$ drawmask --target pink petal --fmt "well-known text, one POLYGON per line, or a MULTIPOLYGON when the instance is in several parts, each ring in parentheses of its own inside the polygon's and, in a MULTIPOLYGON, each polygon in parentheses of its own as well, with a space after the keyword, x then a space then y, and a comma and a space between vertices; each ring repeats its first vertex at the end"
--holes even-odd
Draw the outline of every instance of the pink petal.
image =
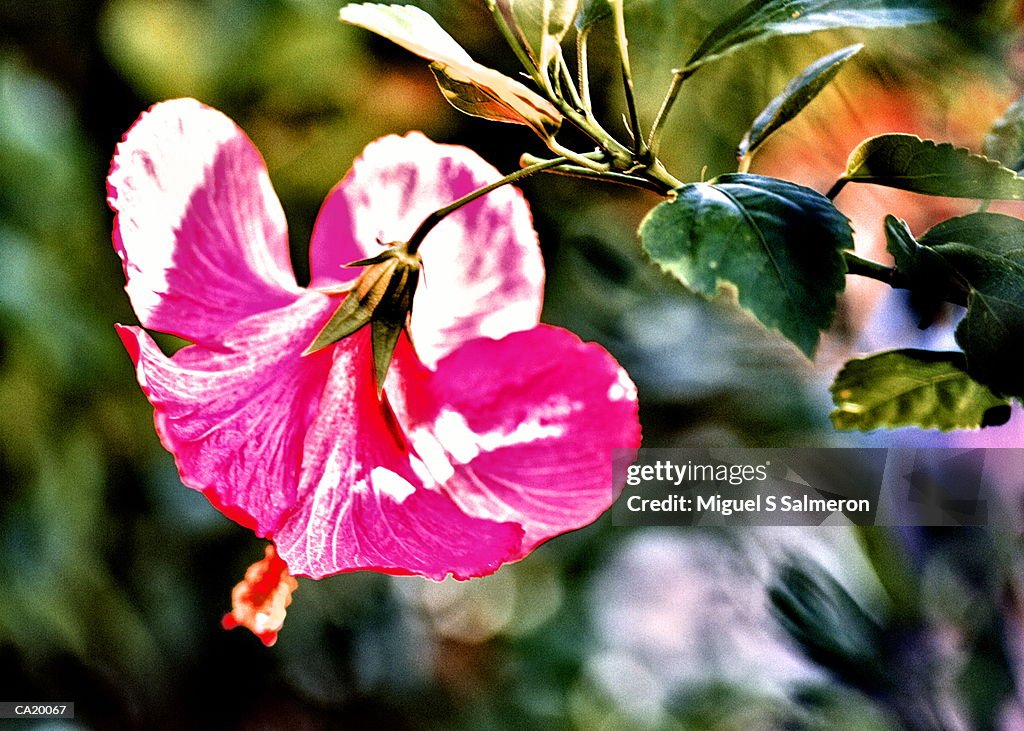
POLYGON ((130 299, 143 326, 177 334, 195 342, 209 342, 242 318, 290 304, 299 295, 289 261, 286 225, 282 209, 272 189, 264 162, 253 144, 230 119, 190 98, 157 104, 139 118, 117 147, 108 179, 108 203, 115 212, 114 245, 123 262, 130 299))
POLYGON ((388 406, 377 399, 367 328, 311 356, 300 355, 339 303, 338 299, 311 292, 289 307, 251 317, 224 335, 220 347, 188 346, 168 360, 141 328, 118 328, 137 366, 138 380, 155 409, 157 430, 165 447, 174 454, 183 482, 198 490, 231 519, 273 539, 291 574, 316 577, 360 569, 443 578, 448 572, 461 579, 492 572, 520 550, 522 531, 517 525, 466 516, 449 497, 423 478, 427 471, 413 458, 388 406))
POLYGON ((437 487, 410 448, 390 408, 377 400, 368 332, 364 328, 335 348, 336 358, 320 407, 320 412, 307 437, 299 502, 275 536, 275 543, 292 573, 318 578, 344 571, 367 569, 396 574, 419 574, 439 581, 449 573, 460 579, 489 574, 520 551, 523 532, 517 524, 466 516, 449 496, 437 487))
MULTIPOLYGON (((636 391, 626 372, 599 345, 582 343, 575 335, 559 328, 541 325, 532 330, 513 334, 499 341, 478 338, 439 362, 430 390, 406 390, 396 408, 421 458, 454 501, 466 514, 498 521, 515 520, 526 530, 519 558, 548 538, 590 523, 609 507, 623 485, 613 485, 612 449, 635 449, 641 444, 636 391)), ((403 357, 397 370, 408 379, 409 362, 403 357)))
MULTIPOLYGON (((431 232, 421 248, 425 272, 415 298, 411 330, 419 357, 430 367, 462 343, 481 336, 495 338, 533 327, 538 322, 543 290, 543 264, 528 207, 520 191, 507 185, 450 215, 431 232)), ((500 178, 498 171, 465 147, 435 144, 417 132, 402 137, 388 136, 369 144, 350 172, 326 199, 315 227, 311 247, 312 287, 326 288, 354 279, 359 270, 342 270, 344 264, 379 253, 382 243, 408 240, 425 216, 466 194, 500 178)))
POLYGON ((253 316, 223 335, 221 347, 187 346, 168 359, 142 328, 118 326, 119 333, 136 366, 138 381, 155 410, 156 428, 163 444, 174 455, 184 484, 203 492, 213 504, 232 519, 255 530, 259 536, 271 536, 295 501, 301 472, 305 433, 315 418, 321 394, 332 363, 330 349, 305 357, 300 355, 338 304, 338 299, 311 292, 287 308, 253 316))

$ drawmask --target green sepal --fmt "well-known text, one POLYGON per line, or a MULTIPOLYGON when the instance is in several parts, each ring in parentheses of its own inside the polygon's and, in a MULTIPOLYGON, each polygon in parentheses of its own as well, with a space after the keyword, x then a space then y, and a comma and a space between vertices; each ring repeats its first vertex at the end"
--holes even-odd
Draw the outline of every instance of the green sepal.
POLYGON ((372 339, 372 348, 375 372, 377 396, 381 396, 386 377, 398 340, 405 324, 380 320, 374 320, 371 325, 372 339))
POLYGON ((367 266, 366 270, 356 281, 337 310, 304 353, 309 354, 333 344, 354 333, 371 322, 371 341, 378 396, 382 391, 386 375, 401 331, 407 326, 421 269, 421 261, 418 255, 408 253, 406 245, 399 243, 371 258, 352 263, 348 266, 367 266))
MULTIPOLYGON (((367 301, 359 297, 355 286, 349 290, 341 304, 302 355, 310 355, 351 335, 370 322, 373 312, 373 308, 369 306, 367 301)), ((383 275, 378 272, 376 282, 383 275)))

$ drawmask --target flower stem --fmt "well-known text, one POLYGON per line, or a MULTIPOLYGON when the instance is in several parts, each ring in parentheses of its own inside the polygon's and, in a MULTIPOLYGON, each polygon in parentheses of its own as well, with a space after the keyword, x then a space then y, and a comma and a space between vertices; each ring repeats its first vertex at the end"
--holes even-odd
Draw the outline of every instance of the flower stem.
POLYGON ((660 146, 661 135, 668 116, 678 97, 683 82, 692 75, 693 70, 683 69, 673 70, 673 78, 665 97, 652 125, 651 131, 648 138, 647 145, 652 155, 656 156, 660 146))
POLYGON ((406 252, 410 255, 414 255, 423 241, 433 228, 451 213, 498 188, 518 181, 541 171, 568 163, 569 159, 565 157, 558 157, 549 160, 545 160, 521 169, 512 173, 493 183, 472 192, 441 208, 428 215, 420 224, 414 232, 406 245, 406 252))
POLYGON ((557 59, 559 72, 564 82, 565 87, 568 91, 573 105, 587 117, 589 112, 575 86, 573 78, 560 47, 557 59))
POLYGON ((849 179, 845 177, 840 177, 825 195, 830 201, 833 201, 849 182, 849 179))
POLYGON ((588 56, 588 42, 590 30, 590 26, 588 26, 578 32, 576 41, 577 49, 577 70, 579 86, 579 91, 582 98, 584 111, 589 115, 592 111, 592 105, 589 79, 588 56))
MULTIPOLYGON (((546 172, 567 176, 607 182, 634 187, 665 195, 666 191, 664 185, 646 178, 617 172, 597 172, 590 168, 571 164, 564 164, 548 168, 546 172)), ((544 161, 540 158, 529 154, 523 154, 520 161, 525 165, 531 165, 544 161)))
POLYGON ((843 255, 846 262, 848 273, 874 279, 895 288, 899 287, 895 282, 897 275, 897 269, 868 259, 863 258, 850 251, 844 251, 843 255))
POLYGON ((633 139, 633 151, 637 158, 644 159, 647 153, 647 145, 643 137, 638 114, 634 84, 628 52, 628 41, 625 28, 623 5, 623 0, 612 0, 612 5, 617 43, 631 135, 633 139))
MULTIPOLYGON (((847 273, 873 279, 883 283, 894 289, 911 289, 912 282, 894 267, 887 266, 877 262, 863 258, 850 251, 844 251, 843 256, 847 266, 847 273)), ((954 291, 947 293, 946 300, 952 304, 967 306, 967 292, 954 291)))

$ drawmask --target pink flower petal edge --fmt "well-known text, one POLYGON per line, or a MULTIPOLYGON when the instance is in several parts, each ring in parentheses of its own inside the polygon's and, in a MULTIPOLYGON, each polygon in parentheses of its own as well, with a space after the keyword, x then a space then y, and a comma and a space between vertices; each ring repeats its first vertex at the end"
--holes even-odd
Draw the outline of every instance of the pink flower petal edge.
POLYGON ((113 244, 123 264, 127 282, 126 289, 141 323, 146 327, 175 334, 200 344, 215 341, 219 333, 247 316, 290 304, 299 294, 290 265, 285 219, 262 159, 254 145, 237 126, 222 114, 190 98, 157 105, 142 114, 117 147, 107 181, 108 203, 115 213, 113 244))

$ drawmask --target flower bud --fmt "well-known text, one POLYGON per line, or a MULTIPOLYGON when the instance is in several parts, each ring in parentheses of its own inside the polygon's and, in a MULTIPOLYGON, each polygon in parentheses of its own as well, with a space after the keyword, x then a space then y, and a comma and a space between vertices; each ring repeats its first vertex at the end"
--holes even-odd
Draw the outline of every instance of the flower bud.
POLYGON ((380 394, 401 331, 407 326, 422 264, 419 254, 409 254, 404 244, 396 244, 374 257, 350 263, 348 267, 363 266, 367 267, 348 292, 341 304, 304 353, 310 354, 339 341, 370 323, 372 331, 371 338, 378 394, 380 394))

